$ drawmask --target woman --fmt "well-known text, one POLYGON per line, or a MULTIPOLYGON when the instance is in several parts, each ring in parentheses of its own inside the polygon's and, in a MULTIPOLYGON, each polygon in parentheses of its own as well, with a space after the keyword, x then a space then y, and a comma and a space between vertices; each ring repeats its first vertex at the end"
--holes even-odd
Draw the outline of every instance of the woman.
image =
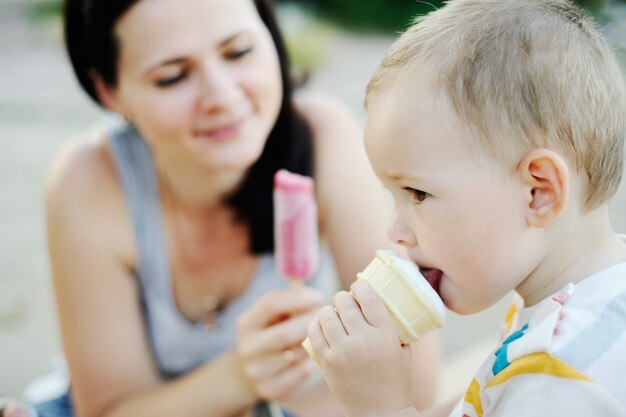
MULTIPOLYGON (((99 104, 123 116, 127 123, 111 130, 94 132, 67 147, 54 164, 47 186, 47 221, 50 256, 64 347, 71 375, 71 396, 39 407, 41 416, 58 415, 58 404, 69 406, 81 417, 146 416, 214 417, 263 415, 266 402, 281 403, 284 413, 302 417, 341 414, 320 378, 311 377, 317 367, 299 345, 321 302, 320 291, 310 287, 288 285, 273 269, 272 176, 280 168, 307 175, 315 174, 321 235, 327 240, 344 288, 370 260, 376 248, 387 245, 384 237, 385 199, 368 168, 356 125, 341 107, 329 99, 303 93, 293 98, 284 49, 270 7, 265 0, 67 0, 65 16, 66 46, 81 87, 99 104)), ((418 405, 431 402, 434 349, 432 341, 424 340, 416 349, 418 405)))

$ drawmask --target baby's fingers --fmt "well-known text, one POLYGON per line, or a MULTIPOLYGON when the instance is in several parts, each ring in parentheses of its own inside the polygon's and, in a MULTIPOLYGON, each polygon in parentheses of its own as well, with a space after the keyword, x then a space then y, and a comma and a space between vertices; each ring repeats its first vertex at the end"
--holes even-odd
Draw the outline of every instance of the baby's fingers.
POLYGON ((363 315, 367 321, 374 327, 384 329, 394 329, 393 319, 382 300, 370 284, 362 280, 356 280, 351 286, 351 292, 354 297, 360 306, 363 315))
POLYGON ((334 306, 348 335, 352 334, 366 328, 370 328, 370 325, 364 316, 359 305, 353 296, 349 293, 345 291, 339 291, 334 297, 334 306))
POLYGON ((310 344, 313 354, 313 356, 318 358, 317 360, 325 355, 329 348, 328 342, 326 340, 324 336, 318 319, 316 318, 315 320, 311 321, 308 327, 308 336, 310 344))
POLYGON ((318 312, 318 321, 325 339, 331 348, 336 344, 341 342, 347 335, 346 329, 342 323, 340 318, 335 310, 329 306, 325 306, 318 312))

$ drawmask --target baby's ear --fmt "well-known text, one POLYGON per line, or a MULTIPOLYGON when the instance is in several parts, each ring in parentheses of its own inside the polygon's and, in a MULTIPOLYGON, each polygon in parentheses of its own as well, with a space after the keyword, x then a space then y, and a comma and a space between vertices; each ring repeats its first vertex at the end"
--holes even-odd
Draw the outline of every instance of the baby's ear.
POLYGON ((536 227, 547 227, 565 210, 569 197, 569 168, 561 155, 551 150, 540 148, 529 152, 518 165, 518 173, 526 185, 529 193, 527 197, 528 205, 526 213, 526 221, 528 225, 536 227))

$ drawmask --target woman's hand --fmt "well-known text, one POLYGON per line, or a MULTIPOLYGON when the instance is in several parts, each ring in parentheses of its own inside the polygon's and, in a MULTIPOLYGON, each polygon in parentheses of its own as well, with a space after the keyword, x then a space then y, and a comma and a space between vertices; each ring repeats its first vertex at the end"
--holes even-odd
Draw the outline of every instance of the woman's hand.
POLYGON ((382 301, 370 285, 363 281, 356 281, 351 288, 352 294, 343 291, 336 294, 334 300, 334 309, 327 306, 320 310, 318 318, 311 323, 308 332, 313 349, 324 372, 326 380, 332 392, 341 403, 347 416, 353 417, 377 415, 386 415, 411 406, 411 377, 409 348, 401 346, 390 315, 382 301))
POLYGON ((251 389, 258 398, 270 400, 282 400, 294 391, 300 384, 306 380, 315 369, 316 365, 301 345, 307 334, 307 326, 314 318, 322 300, 321 294, 316 290, 302 286, 292 286, 288 288, 274 291, 267 294, 240 316, 237 321, 238 336, 237 353, 242 363, 242 369, 251 389))

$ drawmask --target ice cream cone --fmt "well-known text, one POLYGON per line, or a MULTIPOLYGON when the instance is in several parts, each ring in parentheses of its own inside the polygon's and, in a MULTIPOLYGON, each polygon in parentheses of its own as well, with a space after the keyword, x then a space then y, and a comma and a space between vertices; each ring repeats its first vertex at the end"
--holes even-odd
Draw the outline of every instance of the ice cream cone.
POLYGON ((378 250, 375 257, 363 272, 357 274, 357 278, 367 281, 376 291, 383 301, 393 317, 401 343, 411 343, 434 328, 443 326, 445 322, 445 307, 439 296, 421 274, 414 264, 387 250, 378 250))
MULTIPOLYGON (((357 274, 357 279, 365 280, 371 285, 381 298, 393 318, 400 342, 404 344, 413 342, 434 328, 443 326, 445 322, 445 306, 438 295, 422 275, 414 264, 402 258, 390 250, 377 250, 375 257, 363 271, 357 274)), ((302 343, 308 352, 315 360, 309 338, 302 343)))

